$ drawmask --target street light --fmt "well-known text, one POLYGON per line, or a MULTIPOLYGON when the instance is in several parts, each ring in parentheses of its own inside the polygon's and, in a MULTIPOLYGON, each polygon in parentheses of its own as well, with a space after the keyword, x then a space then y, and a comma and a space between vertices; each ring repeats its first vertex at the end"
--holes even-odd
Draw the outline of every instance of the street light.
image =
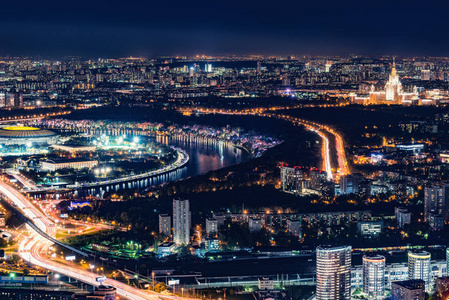
POLYGON ((155 274, 156 273, 152 272, 152 276, 153 286, 153 292, 155 289, 155 280, 154 282, 155 278, 155 274))
POLYGON ((61 289, 61 285, 62 285, 61 281, 59 280, 60 278, 60 274, 55 274, 54 278, 55 276, 55 280, 56 278, 59 284, 59 288, 61 289))

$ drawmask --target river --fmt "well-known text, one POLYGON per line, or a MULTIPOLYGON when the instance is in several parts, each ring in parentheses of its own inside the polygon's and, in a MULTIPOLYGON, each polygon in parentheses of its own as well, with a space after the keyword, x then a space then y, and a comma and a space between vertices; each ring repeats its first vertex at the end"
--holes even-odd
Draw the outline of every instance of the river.
POLYGON ((32 193, 35 198, 42 198, 46 197, 53 198, 66 197, 74 194, 81 197, 86 196, 92 196, 103 197, 106 192, 117 191, 121 189, 130 188, 146 189, 146 188, 164 183, 194 176, 237 164, 245 161, 249 158, 249 154, 244 150, 234 146, 230 143, 219 142, 214 140, 208 139, 187 138, 176 136, 157 136, 156 142, 177 147, 186 151, 189 156, 189 160, 185 166, 174 171, 160 175, 137 180, 119 183, 113 183, 99 187, 79 188, 75 191, 61 190, 32 193))
POLYGON ((173 137, 158 137, 157 141, 161 143, 178 147, 186 151, 190 158, 182 178, 193 176, 205 173, 225 167, 237 164, 246 160, 250 157, 247 152, 228 143, 218 142, 210 140, 207 141, 203 140, 185 139, 175 136, 173 137))

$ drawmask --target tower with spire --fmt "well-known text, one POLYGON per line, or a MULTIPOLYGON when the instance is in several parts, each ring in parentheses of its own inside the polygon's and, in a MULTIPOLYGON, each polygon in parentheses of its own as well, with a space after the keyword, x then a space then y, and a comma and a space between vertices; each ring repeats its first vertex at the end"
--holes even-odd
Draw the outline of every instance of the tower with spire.
POLYGON ((397 74, 395 63, 395 59, 393 56, 393 63, 391 73, 389 76, 389 79, 385 86, 386 98, 387 103, 395 103, 395 104, 399 103, 399 96, 402 92, 402 85, 397 74))

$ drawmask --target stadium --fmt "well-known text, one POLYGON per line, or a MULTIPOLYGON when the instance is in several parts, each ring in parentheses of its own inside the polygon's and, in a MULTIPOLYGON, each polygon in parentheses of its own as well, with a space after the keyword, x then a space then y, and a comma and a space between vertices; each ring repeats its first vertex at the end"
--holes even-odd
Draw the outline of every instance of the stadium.
POLYGON ((52 144, 56 142, 58 136, 56 133, 49 130, 34 127, 16 126, 11 126, 0 128, 0 144, 3 145, 27 145, 25 146, 48 144, 52 144))

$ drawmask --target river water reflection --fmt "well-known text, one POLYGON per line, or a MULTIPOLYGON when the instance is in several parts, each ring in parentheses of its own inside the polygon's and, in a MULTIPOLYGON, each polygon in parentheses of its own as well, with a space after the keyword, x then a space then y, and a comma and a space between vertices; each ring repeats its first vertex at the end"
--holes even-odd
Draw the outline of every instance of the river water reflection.
MULTIPOLYGON (((186 151, 189 156, 189 160, 185 167, 179 169, 168 173, 132 181, 117 183, 113 183, 95 187, 79 188, 74 191, 75 196, 81 197, 90 195, 102 198, 107 192, 116 192, 122 189, 126 189, 137 188, 141 190, 164 183, 194 176, 237 164, 245 161, 249 158, 249 154, 244 150, 234 146, 230 143, 221 142, 210 139, 188 138, 177 136, 157 136, 156 141, 163 144, 170 145, 180 148, 186 151)), ((47 196, 53 198, 66 197, 73 193, 73 191, 61 192, 36 194, 35 197, 39 198, 47 196)))

